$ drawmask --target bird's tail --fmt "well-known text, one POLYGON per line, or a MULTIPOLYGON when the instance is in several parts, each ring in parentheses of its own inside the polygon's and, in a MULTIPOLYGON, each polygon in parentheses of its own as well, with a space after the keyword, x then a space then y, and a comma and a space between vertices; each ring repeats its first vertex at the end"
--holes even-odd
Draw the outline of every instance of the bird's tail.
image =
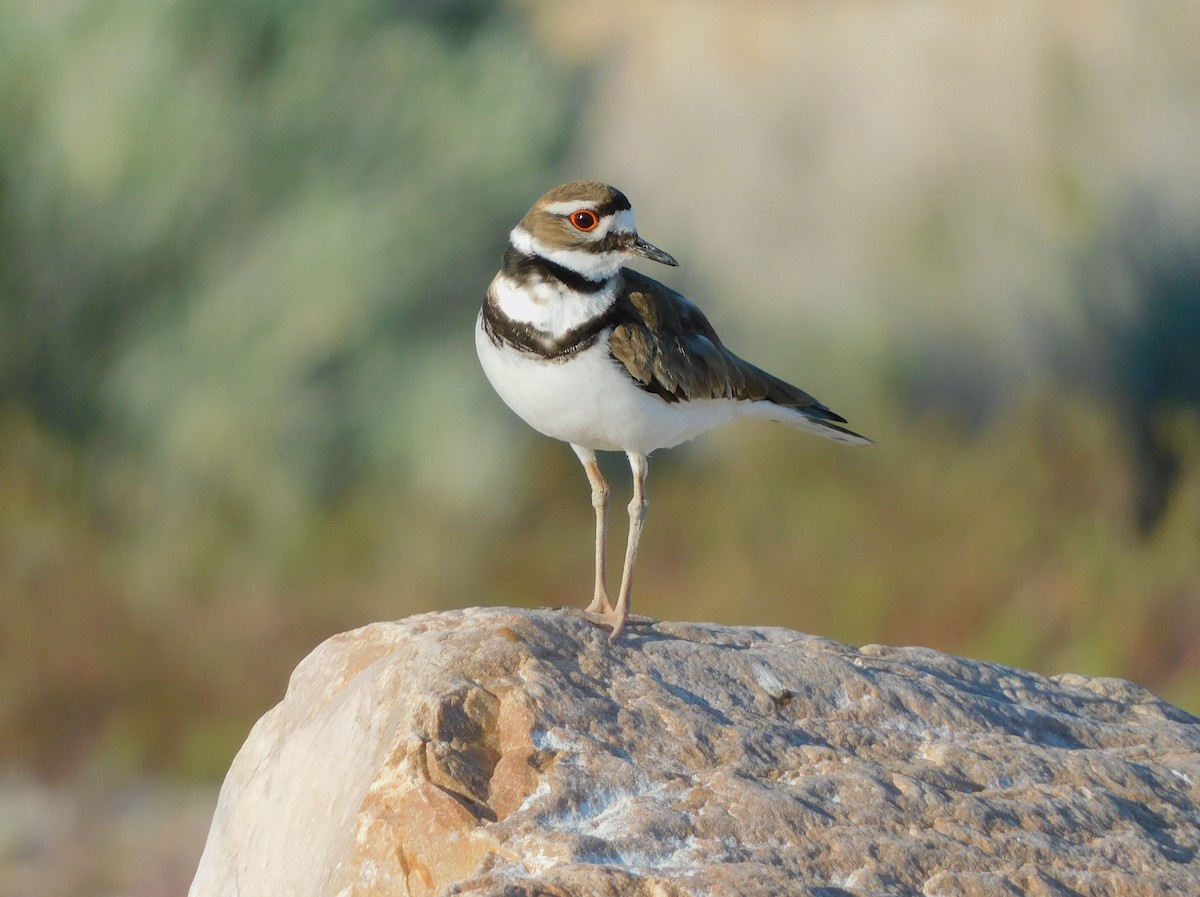
POLYGON ((850 445, 868 446, 873 444, 872 440, 841 425, 847 422, 844 418, 819 403, 803 407, 787 406, 767 401, 754 402, 753 410, 756 415, 816 434, 835 441, 850 445))

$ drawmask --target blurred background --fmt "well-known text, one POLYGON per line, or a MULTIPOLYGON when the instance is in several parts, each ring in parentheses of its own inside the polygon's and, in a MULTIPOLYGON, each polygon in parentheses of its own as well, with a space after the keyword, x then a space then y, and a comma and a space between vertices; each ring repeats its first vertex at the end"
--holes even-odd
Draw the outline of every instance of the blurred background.
MULTIPOLYGON (((1044 672, 1129 677, 1194 712, 1200 707, 1200 165, 1200 4, 1107 3, 631 2, 159 0, 53 1, 0 8, 0 895, 176 895, 191 881, 223 773, 254 720, 281 698, 291 668, 326 636, 373 621, 474 604, 582 605, 590 598, 593 518, 586 479, 570 449, 528 431, 490 391, 473 356, 473 319, 513 224, 541 192, 568 178, 606 179, 631 196, 642 234, 682 262, 649 272, 699 300, 731 348, 816 394, 878 443, 856 451, 765 423, 737 424, 655 458, 634 610, 654 617, 786 626, 853 643, 917 644, 1044 672)), ((620 456, 605 461, 614 487, 613 560, 619 559, 630 476, 620 456)))

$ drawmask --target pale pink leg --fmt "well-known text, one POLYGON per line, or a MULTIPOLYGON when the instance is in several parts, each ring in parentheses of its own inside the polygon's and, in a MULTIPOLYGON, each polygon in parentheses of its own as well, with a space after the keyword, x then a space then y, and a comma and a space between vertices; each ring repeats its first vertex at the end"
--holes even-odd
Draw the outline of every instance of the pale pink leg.
POLYGON ((572 444, 572 448, 583 464, 591 486, 592 502, 596 515, 595 571, 594 597, 585 610, 590 613, 608 614, 614 611, 608 596, 606 581, 606 540, 609 488, 600 471, 594 451, 572 444))
POLYGON ((648 501, 645 490, 645 483, 648 471, 648 456, 632 452, 628 454, 633 475, 633 496, 628 506, 630 526, 620 589, 616 605, 610 614, 612 629, 609 639, 614 640, 620 635, 629 616, 633 573, 636 562, 639 544, 648 506, 648 501))

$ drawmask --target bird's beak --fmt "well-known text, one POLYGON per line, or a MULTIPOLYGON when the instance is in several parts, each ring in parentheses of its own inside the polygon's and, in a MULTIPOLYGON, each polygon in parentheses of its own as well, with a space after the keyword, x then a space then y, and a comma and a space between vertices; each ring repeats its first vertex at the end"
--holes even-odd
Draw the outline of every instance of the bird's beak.
POLYGON ((630 252, 656 262, 671 266, 678 266, 676 259, 669 254, 646 241, 635 234, 630 247, 630 252))

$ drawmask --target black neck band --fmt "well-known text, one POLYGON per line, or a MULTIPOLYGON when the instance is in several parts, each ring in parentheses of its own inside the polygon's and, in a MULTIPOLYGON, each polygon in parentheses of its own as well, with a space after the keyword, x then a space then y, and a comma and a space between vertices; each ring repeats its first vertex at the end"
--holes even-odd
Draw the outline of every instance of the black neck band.
POLYGON ((482 317, 485 333, 496 346, 504 345, 551 360, 565 360, 580 351, 593 345, 604 331, 612 326, 617 320, 619 313, 616 303, 594 318, 557 336, 549 334, 526 322, 515 321, 503 314, 489 292, 482 309, 482 317))
POLYGON ((595 293, 605 288, 612 279, 594 280, 586 277, 580 273, 540 255, 522 253, 510 244, 505 254, 502 269, 513 281, 526 284, 531 279, 550 279, 558 281, 571 290, 582 293, 595 293))

